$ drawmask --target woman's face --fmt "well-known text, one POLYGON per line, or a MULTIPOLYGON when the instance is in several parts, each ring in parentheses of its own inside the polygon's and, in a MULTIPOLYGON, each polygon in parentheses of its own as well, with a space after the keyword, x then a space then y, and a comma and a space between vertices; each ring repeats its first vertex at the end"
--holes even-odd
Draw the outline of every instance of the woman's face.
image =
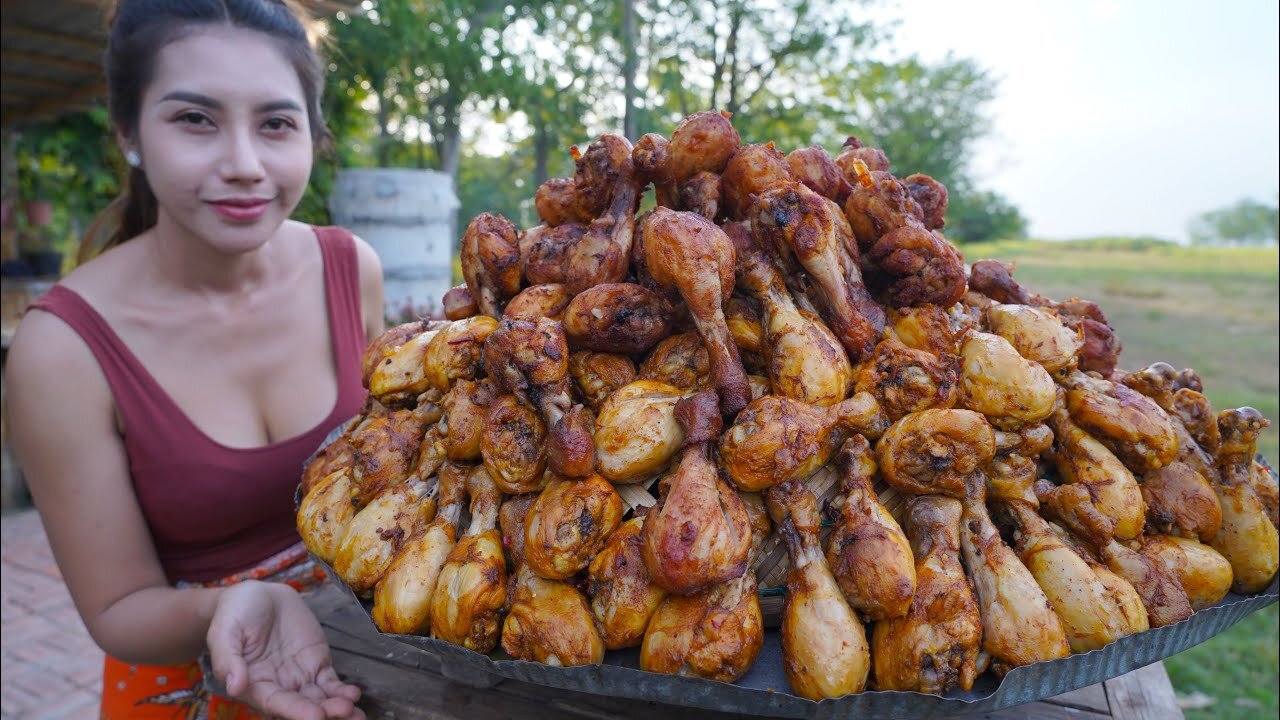
POLYGON ((256 249, 266 242, 292 213, 307 185, 313 157, 305 98, 298 74, 271 38, 256 31, 226 27, 199 30, 162 48, 156 57, 154 78, 143 94, 137 136, 123 142, 139 151, 146 177, 158 200, 160 226, 170 223, 221 252, 238 253, 256 249))

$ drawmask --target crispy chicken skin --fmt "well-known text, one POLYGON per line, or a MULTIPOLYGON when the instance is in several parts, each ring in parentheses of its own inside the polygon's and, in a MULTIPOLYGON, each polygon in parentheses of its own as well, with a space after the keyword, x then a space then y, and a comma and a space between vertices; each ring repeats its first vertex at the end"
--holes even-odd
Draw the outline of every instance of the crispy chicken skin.
POLYGON ((574 180, 578 206, 588 210, 592 219, 586 233, 568 248, 565 258, 564 281, 572 294, 580 293, 597 284, 623 282, 628 274, 635 233, 635 217, 643 185, 632 163, 632 145, 620 135, 606 134, 601 136, 577 157, 574 180))
POLYGON ((368 416, 351 430, 351 444, 353 449, 352 476, 352 502, 355 507, 362 508, 387 488, 403 482, 413 469, 418 449, 430 424, 430 417, 422 411, 403 409, 377 416, 368 416))
POLYGON ((1209 544, 1231 563, 1234 575, 1233 589, 1242 593, 1256 593, 1267 587, 1280 565, 1280 542, 1277 532, 1252 486, 1251 479, 1258 435, 1270 424, 1256 409, 1246 407, 1222 411, 1218 416, 1221 444, 1216 455, 1217 470, 1219 478, 1214 488, 1219 500, 1222 514, 1222 525, 1209 544))
POLYGON ((815 192, 840 204, 846 199, 852 187, 839 167, 823 147, 815 145, 807 148, 796 149, 786 156, 787 163, 793 178, 815 192))
POLYGON ((1146 506, 1147 529, 1157 534, 1170 535, 1207 542, 1215 536, 1222 522, 1221 506, 1211 485, 1201 474, 1183 462, 1177 461, 1143 475, 1140 490, 1146 506))
POLYGON ((562 320, 566 309, 573 298, 565 285, 557 283, 549 283, 530 286, 521 291, 509 302, 504 310, 504 317, 531 320, 543 317, 555 320, 562 320))
POLYGON ((943 694, 953 689, 970 690, 977 675, 977 662, 982 639, 982 620, 977 603, 961 564, 959 531, 962 509, 960 500, 938 496, 920 496, 909 499, 906 514, 906 530, 916 561, 917 589, 907 615, 878 622, 873 631, 871 644, 875 685, 878 690, 916 691, 933 694, 943 694))
POLYGON ((463 379, 473 379, 478 376, 483 368, 482 352, 485 342, 498 325, 498 321, 491 317, 480 315, 449 323, 438 330, 427 344, 423 361, 425 376, 431 387, 442 394, 448 391, 456 380, 463 379))
POLYGON ((591 560, 588 570, 588 592, 593 619, 607 649, 617 649, 641 644, 651 618, 668 593, 654 582, 643 559, 641 532, 645 517, 639 516, 624 522, 610 537, 604 548, 591 560))
POLYGON ((958 338, 947 312, 936 305, 924 304, 917 306, 892 309, 888 312, 886 333, 913 349, 926 351, 940 357, 946 354, 955 354, 958 350, 958 338))
POLYGON ((484 427, 481 437, 481 458, 492 479, 504 493, 517 494, 541 490, 547 484, 544 474, 547 464, 546 429, 540 414, 512 395, 503 393, 494 398, 485 414, 484 427))
POLYGON ((1178 444, 1172 420, 1155 402, 1122 383, 1115 383, 1075 371, 1062 376, 1059 381, 1066 389, 1066 407, 1074 422, 1108 448, 1133 472, 1140 473, 1159 469, 1175 459, 1178 452, 1178 444))
POLYGON ((1168 572, 1173 575, 1186 593, 1193 610, 1200 610, 1214 605, 1221 601, 1230 589, 1233 581, 1233 573, 1230 563, 1220 554, 1208 546, 1193 539, 1163 535, 1148 535, 1142 541, 1139 551, 1145 556, 1161 563, 1168 572))
POLYGON ((764 632, 755 574, 749 570, 740 576, 692 595, 668 595, 657 608, 647 627, 640 653, 640 668, 646 671, 699 677, 731 683, 742 677, 755 661, 763 644, 764 632))
POLYGON ((870 251, 882 237, 899 228, 910 226, 924 229, 923 210, 903 182, 885 170, 878 170, 856 159, 850 159, 845 162, 846 173, 851 185, 851 191, 844 206, 844 210, 860 248, 864 251, 870 251))
POLYGON ((1055 444, 1050 456, 1063 482, 1081 485, 1093 506, 1112 523, 1115 536, 1123 540, 1135 539, 1142 531, 1145 521, 1145 504, 1134 476, 1107 448, 1079 427, 1064 409, 1056 411, 1049 421, 1055 435, 1055 444))
POLYGON ((687 332, 674 334, 660 341, 642 362, 639 368, 637 378, 666 384, 688 392, 711 389, 710 357, 698 333, 687 332))
POLYGON ((948 192, 946 186, 927 175, 917 173, 906 177, 903 181, 909 193, 921 208, 923 221, 926 228, 930 230, 935 230, 941 228, 945 225, 945 215, 948 204, 948 192))
POLYGON ((995 456, 995 439, 993 430, 982 415, 972 411, 955 409, 941 410, 933 409, 910 414, 891 425, 875 448, 880 469, 887 483, 903 492, 914 494, 937 494, 955 497, 965 497, 968 477, 988 464, 995 456))
POLYGON ((730 159, 721 176, 721 190, 722 210, 730 220, 745 220, 759 197, 775 186, 793 180, 786 157, 770 143, 764 144, 753 144, 742 146, 730 159))
POLYGON ((430 521, 434 516, 436 505, 434 496, 435 484, 412 478, 388 488, 360 510, 348 523, 334 557, 334 570, 359 596, 368 593, 381 578, 406 538, 422 523, 430 521))
POLYGON ((628 356, 616 354, 585 351, 578 351, 570 353, 568 371, 580 395, 594 412, 600 412, 605 401, 619 389, 635 380, 637 371, 635 365, 628 356))
POLYGON ((519 568, 514 579, 511 606, 503 624, 501 636, 502 647, 511 657, 558 667, 568 667, 602 663, 604 656, 605 646, 593 623, 586 600, 575 586, 563 581, 542 578, 525 565, 519 568))
POLYGON ((574 178, 550 178, 542 183, 535 192, 534 203, 538 217, 550 228, 570 223, 582 223, 591 221, 591 215, 583 211, 578 204, 574 178))
POLYGON ((479 311, 479 307, 467 286, 465 284, 452 287, 442 296, 442 308, 446 319, 451 321, 464 319, 476 315, 479 311))
POLYGON ((302 497, 296 515, 296 525, 306 548, 326 563, 333 563, 341 540, 355 511, 350 501, 351 470, 347 467, 338 469, 316 481, 302 497))
POLYGON ((599 471, 606 479, 618 485, 643 481, 666 468, 684 443, 685 433, 675 416, 675 407, 685 393, 675 387, 659 382, 640 380, 622 387, 605 401, 596 418, 594 440, 599 471))
POLYGON ((1023 305, 995 304, 986 310, 986 319, 991 332, 1004 338, 1025 358, 1039 364, 1050 374, 1074 368, 1078 362, 1078 356, 1084 342, 1079 333, 1068 328, 1056 313, 1051 310, 1023 305))
POLYGON ((525 520, 524 561, 540 577, 556 580, 568 579, 587 567, 620 523, 623 511, 621 498, 611 484, 598 474, 580 479, 554 478, 538 496, 529 510, 525 520))
POLYGON ((498 318, 505 303, 519 292, 521 285, 521 258, 518 241, 518 231, 512 223, 500 215, 482 213, 472 220, 465 231, 460 248, 460 261, 469 292, 484 315, 498 318))
POLYGON ((497 644, 500 635, 501 611, 507 600, 507 572, 501 537, 497 524, 502 495, 482 465, 471 470, 466 482, 466 488, 471 500, 471 522, 462 538, 454 545, 439 573, 430 610, 431 636, 482 653, 489 653, 497 644))
POLYGON ((616 353, 632 354, 645 352, 669 335, 672 323, 671 313, 665 301, 657 294, 639 285, 628 283, 605 283, 589 288, 573 298, 564 313, 563 321, 565 336, 571 348, 616 353))
POLYGON ((519 238, 519 247, 522 271, 529 285, 550 284, 563 284, 566 280, 570 251, 590 231, 590 226, 581 222, 571 222, 554 226, 540 225, 524 231, 519 238))
POLYGON ((892 337, 878 343, 872 356, 858 368, 855 378, 855 391, 873 394, 890 419, 895 421, 911 413, 933 408, 944 409, 952 407, 956 401, 960 377, 961 358, 948 352, 939 357, 927 351, 910 348, 892 337))
POLYGON ((962 373, 959 385, 958 406, 983 413, 996 427, 1007 430, 1015 430, 1025 425, 1037 423, 1048 417, 1053 410, 1058 392, 1051 376, 1040 365, 1025 359, 1004 337, 982 332, 969 332, 961 342, 960 352, 962 373))

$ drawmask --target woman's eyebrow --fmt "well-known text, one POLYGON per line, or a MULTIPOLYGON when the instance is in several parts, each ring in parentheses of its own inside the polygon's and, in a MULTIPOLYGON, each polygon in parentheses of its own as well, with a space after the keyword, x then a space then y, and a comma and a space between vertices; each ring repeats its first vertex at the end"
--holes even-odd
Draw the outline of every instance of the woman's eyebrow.
MULTIPOLYGON (((160 103, 171 100, 195 104, 217 110, 223 109, 223 104, 214 98, 198 93, 178 90, 170 92, 160 98, 160 103)), ((301 112, 302 108, 296 101, 288 99, 282 99, 265 102, 255 107, 255 112, 264 113, 282 111, 294 111, 301 112)))

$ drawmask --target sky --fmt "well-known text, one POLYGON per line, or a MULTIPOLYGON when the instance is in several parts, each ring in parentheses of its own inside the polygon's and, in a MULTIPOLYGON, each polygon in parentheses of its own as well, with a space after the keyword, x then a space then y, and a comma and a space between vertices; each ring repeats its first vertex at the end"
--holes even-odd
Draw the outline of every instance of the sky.
POLYGON ((1189 221, 1201 213, 1232 205, 1246 196, 1275 206, 1280 183, 1280 21, 1275 0, 1203 2, 1136 0, 1011 1, 1007 0, 902 0, 872 10, 876 19, 899 19, 889 52, 900 57, 914 53, 927 61, 941 60, 949 53, 974 60, 998 80, 997 96, 988 107, 994 130, 975 150, 972 168, 979 186, 1002 193, 1027 217, 1032 238, 1061 239, 1115 235, 1151 235, 1185 243, 1189 221))

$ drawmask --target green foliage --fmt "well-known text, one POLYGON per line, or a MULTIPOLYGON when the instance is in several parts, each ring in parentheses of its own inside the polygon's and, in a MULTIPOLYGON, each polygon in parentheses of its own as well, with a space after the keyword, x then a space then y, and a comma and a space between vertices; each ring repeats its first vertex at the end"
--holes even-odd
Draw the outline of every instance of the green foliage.
POLYGON ((1202 214, 1191 223, 1190 230, 1191 243, 1198 245, 1275 245, 1280 237, 1280 213, 1275 205, 1270 205, 1246 198, 1231 206, 1202 214))
POLYGON ((955 243, 966 243, 1004 239, 1021 239, 1026 237, 1027 222, 1020 212, 1003 197, 991 191, 971 191, 950 196, 944 234, 955 243))

